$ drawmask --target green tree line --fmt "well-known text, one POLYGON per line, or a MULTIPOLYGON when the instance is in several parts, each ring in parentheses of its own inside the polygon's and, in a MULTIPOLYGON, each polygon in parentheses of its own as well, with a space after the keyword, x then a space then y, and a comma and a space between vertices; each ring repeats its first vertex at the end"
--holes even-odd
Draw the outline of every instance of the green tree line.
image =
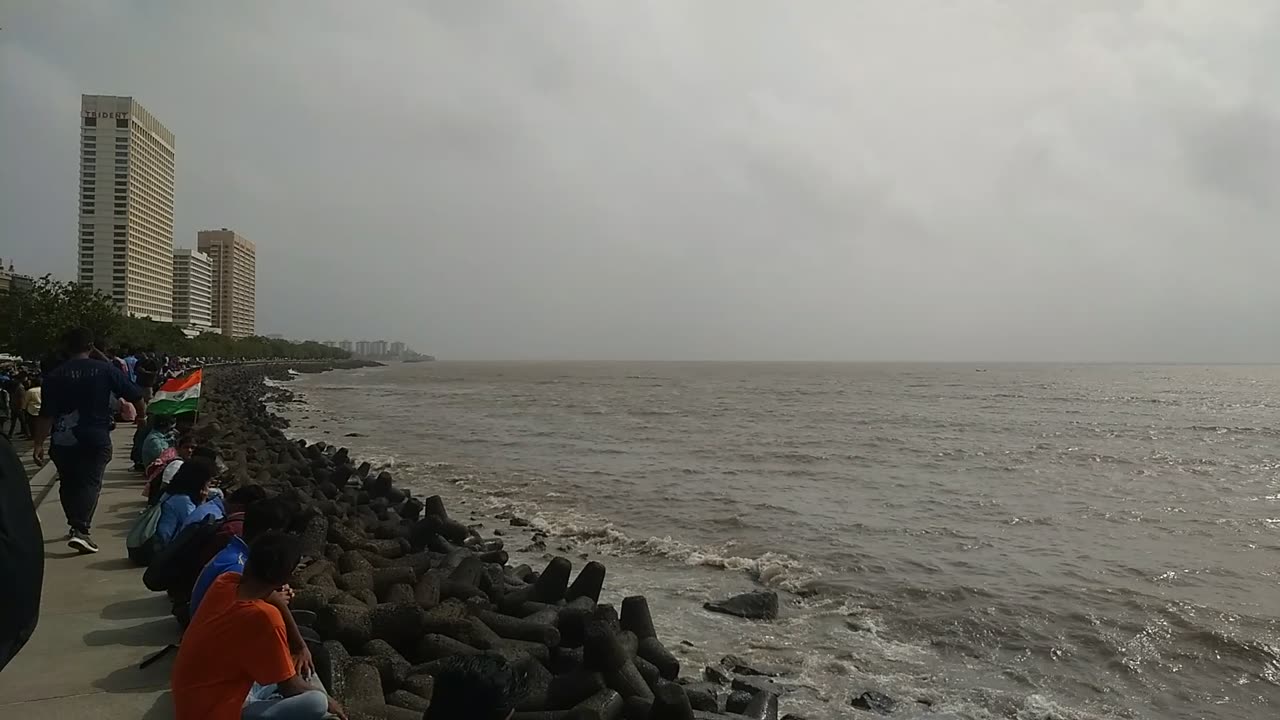
POLYGON ((189 339, 175 324, 128 316, 105 294, 74 282, 63 282, 44 275, 28 289, 15 289, 0 295, 0 351, 33 359, 58 351, 65 331, 83 325, 94 333, 100 347, 113 347, 122 351, 129 348, 149 350, 170 354, 237 359, 284 358, 297 359, 346 359, 350 353, 312 341, 300 342, 254 336, 238 339, 215 333, 205 333, 189 339))

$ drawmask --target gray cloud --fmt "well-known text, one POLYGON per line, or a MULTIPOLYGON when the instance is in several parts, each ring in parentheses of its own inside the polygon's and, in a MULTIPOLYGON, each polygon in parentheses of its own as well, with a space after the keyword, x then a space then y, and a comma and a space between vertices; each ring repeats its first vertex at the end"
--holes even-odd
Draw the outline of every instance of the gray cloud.
POLYGON ((1270 309, 1280 298, 1270 270, 1280 259, 1274 198, 1280 183, 1280 7, 1244 0, 1209 3, 1082 1, 601 3, 395 2, 169 3, 30 0, 0 15, 0 254, 35 272, 72 273, 74 246, 77 113, 80 92, 133 94, 177 134, 179 245, 191 245, 198 228, 232 226, 259 244, 261 329, 303 337, 400 337, 425 350, 457 358, 672 358, 1170 360, 1280 360, 1270 309))

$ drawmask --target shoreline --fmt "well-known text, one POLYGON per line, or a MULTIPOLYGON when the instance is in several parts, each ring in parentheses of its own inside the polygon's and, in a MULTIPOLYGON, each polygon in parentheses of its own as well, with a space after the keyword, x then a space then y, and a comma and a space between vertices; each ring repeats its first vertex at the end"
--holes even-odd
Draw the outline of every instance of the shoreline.
MULTIPOLYGON (((300 608, 318 612, 318 628, 336 657, 331 686, 349 708, 375 710, 368 717, 399 717, 394 709, 414 702, 402 694, 407 686, 422 690, 422 681, 445 654, 496 651, 530 672, 531 697, 518 708, 517 720, 557 720, 569 717, 627 718, 717 716, 777 718, 779 699, 787 691, 786 681, 727 658, 721 666, 686 667, 656 636, 645 598, 601 598, 607 569, 594 560, 577 569, 569 556, 555 556, 540 573, 524 564, 512 567, 501 529, 489 536, 449 515, 439 494, 421 500, 397 485, 394 475, 353 459, 346 448, 286 438, 287 420, 269 411, 267 404, 292 400, 293 392, 264 382, 291 379, 290 367, 300 373, 330 370, 334 363, 282 363, 271 366, 216 368, 208 373, 211 390, 198 432, 215 441, 239 482, 255 482, 304 504, 304 537, 317 560, 298 574, 300 608), (382 696, 366 681, 353 691, 347 674, 368 675, 359 665, 379 667, 382 696), (440 636, 448 640, 449 653, 425 639, 440 636), (621 612, 606 600, 619 600, 621 612)), ((536 541, 524 551, 541 552, 536 541)))

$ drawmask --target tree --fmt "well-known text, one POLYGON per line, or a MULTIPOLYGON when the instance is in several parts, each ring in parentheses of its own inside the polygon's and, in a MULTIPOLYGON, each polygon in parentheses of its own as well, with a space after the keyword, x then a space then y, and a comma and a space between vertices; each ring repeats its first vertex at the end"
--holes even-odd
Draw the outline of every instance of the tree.
POLYGON ((59 351, 63 335, 71 328, 82 326, 91 330, 101 348, 114 347, 121 351, 132 348, 186 356, 244 359, 284 358, 297 359, 347 359, 350 353, 310 341, 301 343, 255 336, 239 339, 208 332, 189 339, 177 325, 124 315, 109 296, 78 283, 57 281, 46 275, 35 282, 31 288, 0 294, 0 350, 33 359, 59 351))
POLYGON ((108 296, 89 287, 75 283, 58 281, 47 275, 35 281, 30 289, 14 290, 0 297, 0 345, 5 351, 32 358, 56 351, 64 334, 71 328, 81 326, 89 328, 98 337, 108 336, 118 328, 123 318, 117 307, 108 296))

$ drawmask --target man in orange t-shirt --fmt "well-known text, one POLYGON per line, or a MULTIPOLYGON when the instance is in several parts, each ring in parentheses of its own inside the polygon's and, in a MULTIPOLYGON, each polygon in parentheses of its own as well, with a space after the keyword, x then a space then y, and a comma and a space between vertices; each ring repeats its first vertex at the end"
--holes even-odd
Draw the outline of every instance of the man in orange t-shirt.
POLYGON ((263 534, 253 543, 243 574, 224 573, 209 588, 182 640, 171 678, 177 720, 320 720, 329 713, 346 718, 341 706, 297 672, 289 649, 287 628, 282 612, 288 612, 289 591, 285 583, 302 557, 298 538, 276 531, 263 534), (275 687, 270 699, 245 703, 253 684, 275 687))

